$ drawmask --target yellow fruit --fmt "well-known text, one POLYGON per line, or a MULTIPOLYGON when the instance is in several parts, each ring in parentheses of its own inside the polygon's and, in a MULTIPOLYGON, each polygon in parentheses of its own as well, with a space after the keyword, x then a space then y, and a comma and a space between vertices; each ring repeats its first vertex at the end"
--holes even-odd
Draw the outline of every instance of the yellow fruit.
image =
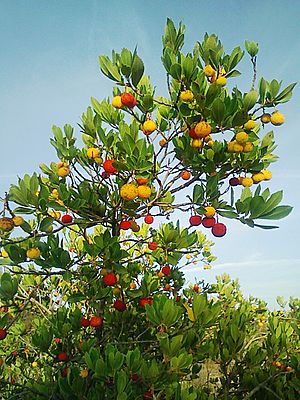
POLYGON ((261 122, 265 124, 270 122, 271 120, 271 115, 268 113, 264 113, 261 117, 261 122))
POLYGON ((241 182, 242 186, 247 187, 249 187, 253 185, 253 182, 252 178, 244 177, 242 179, 241 177, 241 182))
POLYGON ((204 121, 200 121, 195 127, 195 133, 198 138, 203 138, 211 134, 211 128, 210 124, 204 121))
POLYGON ((123 106, 121 99, 121 96, 118 95, 116 96, 112 99, 112 105, 114 108, 121 109, 123 106))
POLYGON ((252 179, 254 183, 258 183, 264 180, 265 178, 264 179, 264 174, 260 172, 258 173, 256 173, 252 175, 252 179))
POLYGON ((0 218, 0 230, 7 232, 11 231, 14 227, 14 223, 12 218, 4 217, 2 218, 0 218))
POLYGON ((100 153, 99 149, 92 147, 87 149, 87 157, 91 159, 99 158, 100 153))
POLYGON ((51 196, 55 199, 59 199, 59 194, 57 189, 53 189, 51 193, 51 196))
POLYGON ((204 140, 206 143, 207 143, 212 140, 212 136, 210 135, 209 135, 205 137, 204 140))
POLYGON ((158 277, 161 278, 165 276, 165 274, 161 271, 160 270, 157 274, 158 277))
POLYGON ((211 140, 207 142, 207 144, 211 149, 213 146, 214 142, 215 141, 211 140))
POLYGON ((38 364, 36 361, 33 361, 31 365, 33 368, 36 368, 38 364))
POLYGON ((130 285, 130 289, 136 289, 137 286, 135 282, 131 282, 130 285))
POLYGON ((254 146, 253 147, 253 143, 251 142, 246 142, 243 146, 243 152, 247 153, 252 151, 254 146))
POLYGON ((142 128, 143 132, 147 135, 149 135, 154 132, 157 128, 157 127, 155 122, 151 120, 146 120, 148 121, 145 121, 142 128))
POLYGON ((53 210, 52 211, 48 211, 48 214, 52 217, 56 219, 60 219, 61 217, 61 213, 59 211, 53 210))
POLYGON ((215 83, 220 86, 225 86, 227 82, 227 80, 224 76, 220 76, 216 79, 215 83))
POLYGON ((206 212, 205 210, 205 216, 209 218, 214 216, 216 212, 215 208, 211 206, 206 206, 205 208, 206 212))
POLYGON ((171 289, 172 291, 171 286, 170 284, 165 284, 164 289, 166 291, 170 291, 171 289))
POLYGON ((210 77, 214 76, 215 72, 215 71, 212 66, 208 64, 208 65, 205 66, 203 70, 203 71, 205 75, 205 76, 210 77))
POLYGON ((41 253, 39 249, 40 248, 32 248, 28 249, 26 253, 27 257, 31 259, 35 259, 40 257, 41 253))
POLYGON ((165 138, 163 138, 159 141, 159 145, 162 147, 164 147, 166 145, 167 141, 165 138))
POLYGON ((272 172, 266 169, 262 170, 261 172, 264 176, 264 180, 270 180, 272 177, 272 172))
POLYGON ((191 144, 192 147, 195 148, 201 148, 203 143, 201 139, 192 139, 191 144))
POLYGON ((23 218, 24 217, 19 216, 15 216, 14 218, 13 216, 13 222, 15 226, 19 226, 23 224, 25 222, 23 218))
POLYGON ((180 93, 180 99, 185 102, 191 102, 193 100, 194 96, 191 90, 185 90, 180 93))
POLYGON ((149 186, 145 185, 141 185, 137 187, 138 193, 138 197, 142 199, 148 199, 151 195, 151 188, 149 186))
POLYGON ((1 256, 5 258, 8 258, 9 256, 6 250, 4 248, 1 252, 1 256))
POLYGON ((270 120, 273 125, 278 126, 283 124, 285 120, 285 116, 281 113, 277 111, 276 111, 272 113, 270 120))
POLYGON ((249 130, 253 130, 251 129, 255 128, 256 124, 254 120, 251 119, 247 121, 244 125, 244 129, 249 130))
POLYGON ((186 259, 189 259, 187 260, 191 259, 192 256, 189 254, 187 256, 186 254, 186 259))
POLYGON ((113 289, 113 295, 118 296, 121 294, 121 289, 117 287, 116 287, 114 288, 113 289))
POLYGON ((206 269, 211 269, 212 268, 211 265, 207 264, 204 264, 203 268, 206 269))
POLYGON ((70 169, 68 165, 68 167, 64 166, 59 168, 58 169, 58 176, 61 177, 65 177, 69 175, 70 173, 70 169))
POLYGON ((86 369, 82 369, 80 372, 80 377, 85 378, 88 376, 88 370, 86 369))
POLYGON ((223 66, 219 71, 219 76, 223 76, 226 75, 226 72, 223 66))
POLYGON ((233 147, 233 152, 238 153, 244 152, 243 151, 244 147, 240 143, 234 142, 233 147))
POLYGON ((138 197, 138 191, 137 187, 133 184, 131 183, 127 183, 129 184, 124 184, 121 188, 120 193, 121 197, 125 200, 133 200, 138 197))
POLYGON ((237 143, 242 144, 246 143, 247 141, 249 136, 248 135, 246 132, 239 132, 237 133, 235 138, 237 143))
POLYGON ((234 146, 236 142, 235 141, 231 141, 227 143, 227 151, 230 153, 234 153, 234 146))

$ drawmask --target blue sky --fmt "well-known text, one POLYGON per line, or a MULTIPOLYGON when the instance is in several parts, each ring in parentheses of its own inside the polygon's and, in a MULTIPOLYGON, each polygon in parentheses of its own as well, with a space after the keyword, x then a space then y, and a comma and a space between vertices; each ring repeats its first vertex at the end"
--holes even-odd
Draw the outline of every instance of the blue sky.
MULTIPOLYGON (((181 19, 187 27, 185 51, 190 51, 196 40, 201 40, 205 32, 216 33, 228 51, 237 45, 243 46, 245 38, 259 43, 258 75, 283 81, 283 86, 298 80, 300 68, 300 27, 299 23, 300 3, 293 1, 255 1, 248 2, 235 0, 207 2, 201 1, 148 1, 56 0, 29 0, 25 1, 1 0, 0 5, 0 49, 1 53, 0 82, 1 149, 0 166, 0 194, 4 192, 17 176, 36 171, 41 162, 49 163, 56 160, 55 152, 50 146, 51 126, 69 123, 75 126, 89 103, 91 95, 99 99, 111 95, 112 84, 100 74, 97 62, 99 54, 110 54, 112 49, 119 50, 123 47, 133 48, 137 45, 153 84, 157 85, 157 92, 165 90, 163 69, 160 64, 161 38, 167 17, 172 17, 177 24, 181 19)), ((196 267, 187 271, 187 278, 193 282, 195 276, 210 280, 217 274, 228 272, 234 278, 239 277, 244 292, 265 298, 273 307, 276 295, 291 296, 300 296, 300 256, 298 251, 300 214, 299 203, 299 183, 300 177, 298 137, 300 93, 298 85, 291 102, 279 108, 286 116, 286 123, 275 131, 278 147, 276 152, 281 158, 272 168, 274 178, 269 185, 273 191, 283 189, 285 193, 285 203, 294 206, 294 211, 287 219, 279 221, 280 229, 273 231, 252 230, 236 222, 226 222, 229 228, 227 236, 217 240, 214 250, 218 258, 212 271, 205 271, 196 267)), ((246 91, 250 74, 250 64, 245 60, 242 64, 243 76, 236 81, 246 91)))

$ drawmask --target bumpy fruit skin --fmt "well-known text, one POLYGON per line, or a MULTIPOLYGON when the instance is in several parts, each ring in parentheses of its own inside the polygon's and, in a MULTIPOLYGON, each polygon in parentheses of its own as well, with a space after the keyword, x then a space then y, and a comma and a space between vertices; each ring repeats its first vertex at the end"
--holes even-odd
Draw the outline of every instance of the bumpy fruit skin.
POLYGON ((205 76, 210 77, 214 76, 215 75, 215 71, 212 66, 208 64, 208 65, 205 66, 203 70, 203 71, 205 75, 205 76))
POLYGON ((243 151, 244 153, 248 153, 252 151, 254 146, 252 142, 245 142, 247 143, 243 144, 243 151))
POLYGON ((237 143, 242 144, 246 143, 248 141, 249 135, 245 132, 238 132, 236 135, 235 140, 236 138, 237 143))
POLYGON ((184 170, 181 174, 181 178, 184 180, 189 180, 191 176, 191 173, 190 172, 185 170, 185 172, 184 170))
POLYGON ((189 220, 190 224, 193 226, 197 226, 201 224, 202 219, 200 215, 194 215, 190 217, 189 220))
POLYGON ((222 237, 226 234, 227 230, 226 226, 222 223, 216 223, 212 228, 212 234, 216 237, 222 237))
POLYGON ((139 185, 146 185, 148 182, 148 178, 144 177, 138 177, 137 176, 136 181, 138 184, 139 185))
POLYGON ((278 126, 283 124, 285 120, 285 116, 281 113, 277 111, 276 111, 272 113, 270 120, 273 125, 278 126))
POLYGON ((236 186, 240 185, 240 181, 239 178, 235 177, 231 177, 233 178, 230 178, 229 182, 230 186, 236 186))
POLYGON ((72 222, 73 221, 73 217, 71 215, 67 214, 66 214, 62 216, 61 221, 63 224, 67 224, 72 222))
POLYGON ((203 144, 202 140, 198 138, 196 139, 192 139, 191 146, 194 148, 201 148, 203 144))
POLYGON ((209 135, 210 135, 211 131, 211 127, 210 124, 204 121, 202 121, 197 124, 196 123, 195 130, 195 134, 196 134, 198 138, 204 138, 209 135))
POLYGON ((20 216, 17 216, 13 217, 13 222, 15 226, 20 226, 25 222, 23 218, 20 216))
POLYGON ((258 183, 264 180, 265 178, 264 179, 264 174, 260 172, 257 173, 252 175, 252 179, 254 183, 258 183))
POLYGON ((266 169, 262 170, 261 172, 264 176, 264 180, 270 180, 272 177, 272 172, 266 169))
POLYGON ((88 375, 89 374, 87 369, 84 369, 80 370, 80 377, 82 378, 86 378, 88 375))
POLYGON ((114 108, 121 109, 123 106, 121 98, 121 96, 117 95, 118 96, 114 96, 112 100, 112 105, 114 108))
POLYGON ((7 232, 11 231, 14 227, 14 223, 12 218, 4 217, 2 218, 0 218, 0 230, 7 232))
POLYGON ((136 104, 136 98, 130 93, 129 93, 126 92, 121 95, 121 101, 123 105, 129 108, 133 108, 136 104))
POLYGON ((69 175, 70 173, 70 165, 69 167, 68 163, 60 161, 60 162, 57 163, 57 172, 59 177, 65 177, 69 175))
POLYGON ((165 275, 169 275, 171 272, 171 267, 169 265, 165 265, 164 267, 163 265, 161 272, 165 275))
POLYGON ((185 90, 180 93, 180 99, 185 102, 191 102, 193 100, 194 96, 191 90, 185 90))
POLYGON ((216 213, 216 211, 214 207, 210 206, 206 206, 205 209, 205 216, 209 218, 213 217, 216 213))
POLYGON ((152 224, 154 221, 154 217, 151 215, 146 215, 144 219, 144 222, 147 224, 152 224))
POLYGON ((214 226, 216 222, 215 218, 213 217, 204 217, 202 220, 202 225, 207 228, 210 228, 214 226))
POLYGON ((82 317, 80 321, 81 328, 82 327, 86 327, 90 326, 90 320, 86 319, 88 318, 82 317))
POLYGON ((145 135, 149 135, 154 132, 157 128, 156 124, 155 122, 151 120, 146 120, 148 121, 145 121, 142 127, 143 132, 145 135))
POLYGON ((130 221, 124 220, 122 221, 121 221, 120 225, 120 229, 124 230, 128 230, 131 226, 131 225, 130 221))
POLYGON ((105 171, 106 172, 110 174, 116 174, 118 172, 116 168, 113 165, 114 160, 112 159, 111 159, 104 161, 103 166, 103 167, 105 171))
POLYGON ((103 281, 104 285, 109 286, 114 286, 118 281, 116 274, 112 273, 108 274, 103 277, 103 281))
POLYGON ((243 177, 242 179, 241 177, 241 185, 245 187, 249 187, 253 185, 253 181, 252 178, 247 177, 243 177))
POLYGON ((142 199, 148 199, 151 195, 151 188, 149 186, 145 185, 141 185, 137 187, 138 193, 138 197, 142 199))
POLYGON ((87 149, 87 157, 91 159, 94 159, 99 158, 100 153, 99 149, 92 147, 87 149))
POLYGON ((103 319, 104 321, 103 317, 99 316, 93 316, 92 318, 91 316, 90 322, 90 326, 93 327, 99 328, 100 327, 103 325, 103 319))
POLYGON ((152 303, 152 298, 149 298, 143 297, 139 299, 139 303, 140 307, 145 307, 146 303, 147 304, 151 305, 152 303))
POLYGON ((26 254, 28 258, 32 259, 36 259, 40 257, 41 253, 39 249, 40 248, 31 248, 27 250, 26 254))
POLYGON ((224 76, 220 76, 216 79, 215 83, 220 86, 222 86, 222 87, 226 85, 227 81, 227 80, 224 76))
POLYGON ((57 357, 58 361, 66 361, 68 360, 68 356, 66 352, 60 352, 57 357))
POLYGON ((162 147, 164 147, 166 145, 167 141, 165 138, 163 138, 159 141, 159 145, 162 147))
POLYGON ((0 340, 4 340, 5 339, 7 335, 7 331, 5 329, 1 328, 0 331, 0 340))
POLYGON ((138 197, 138 189, 134 184, 130 183, 123 185, 120 190, 120 195, 123 199, 128 201, 133 200, 138 197))
POLYGON ((244 125, 244 129, 249 130, 251 130, 255 128, 256 124, 254 120, 251 119, 247 121, 244 125))
POLYGON ((271 115, 268 113, 264 113, 261 117, 261 122, 265 124, 269 123, 271 120, 271 115))
POLYGON ((193 139, 197 139, 198 138, 195 132, 195 130, 196 129, 192 128, 188 130, 190 131, 188 132, 190 137, 193 139))
POLYGON ((158 246, 157 242, 153 241, 155 242, 150 242, 148 245, 148 247, 149 249, 154 251, 155 250, 156 250, 158 246))
POLYGON ((126 304, 121 300, 117 299, 116 301, 115 299, 113 306, 116 310, 120 312, 124 312, 126 309, 126 304))

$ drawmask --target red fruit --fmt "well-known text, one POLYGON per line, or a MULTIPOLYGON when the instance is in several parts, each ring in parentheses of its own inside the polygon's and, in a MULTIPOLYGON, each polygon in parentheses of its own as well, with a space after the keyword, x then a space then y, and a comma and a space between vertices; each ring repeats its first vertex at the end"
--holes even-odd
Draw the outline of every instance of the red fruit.
POLYGON ((105 162, 104 160, 103 167, 105 171, 106 172, 110 174, 116 174, 118 172, 116 168, 112 165, 114 161, 115 160, 106 160, 105 162))
POLYGON ((63 377, 67 377, 68 373, 68 367, 67 367, 63 368, 63 370, 61 372, 61 376, 63 377))
POLYGON ((67 214, 66 214, 62 216, 61 221, 63 224, 67 224, 72 222, 73 221, 73 217, 71 215, 67 214))
POLYGON ((191 176, 191 173, 189 171, 185 170, 181 173, 181 178, 184 180, 189 180, 191 176))
POLYGON ((103 283, 107 286, 112 286, 116 284, 117 282, 117 277, 114 273, 111 273, 107 274, 107 275, 103 277, 103 283))
POLYGON ((83 327, 87 327, 90 326, 90 322, 87 318, 83 317, 82 317, 80 321, 80 325, 83 327))
POLYGON ((102 326, 103 324, 103 319, 104 321, 103 317, 99 316, 93 316, 92 318, 91 316, 90 322, 90 326, 95 327, 97 328, 102 326))
POLYGON ((54 338, 54 341, 56 344, 60 342, 60 338, 54 338))
POLYGON ((0 340, 1 340, 5 339, 7 335, 7 331, 4 329, 0 329, 0 340))
POLYGON ((200 225, 202 220, 201 216, 197 215, 194 215, 190 217, 189 221, 192 226, 196 226, 200 225))
POLYGON ((178 295, 176 297, 176 302, 180 302, 181 301, 181 297, 182 296, 178 295))
POLYGON ((68 356, 66 352, 60 352, 57 357, 58 361, 66 361, 68 360, 68 356))
POLYGON ((123 105, 129 108, 133 108, 136 104, 136 98, 130 93, 129 93, 126 92, 121 95, 121 101, 123 105))
POLYGON ((141 177, 137 177, 136 180, 136 181, 138 184, 139 185, 147 185, 148 182, 148 178, 141 177))
POLYGON ((226 226, 222 223, 216 223, 212 228, 212 234, 217 237, 221 237, 225 235, 227 230, 226 226))
POLYGON ((151 390, 147 390, 149 391, 144 392, 143 399, 146 400, 153 399, 153 392, 151 390))
POLYGON ((154 217, 151 215, 146 215, 144 219, 144 222, 147 224, 152 224, 154 220, 154 217))
POLYGON ((202 221, 202 225, 207 228, 210 228, 214 226, 216 222, 215 218, 213 217, 204 217, 202 221))
POLYGON ((241 183, 240 182, 239 178, 235 177, 233 177, 229 180, 229 184, 232 186, 237 186, 241 183))
POLYGON ((136 373, 131 373, 129 377, 131 381, 132 380, 133 381, 137 381, 139 378, 138 374, 136 373))
POLYGON ((127 230, 131 227, 131 225, 130 221, 124 220, 120 222, 120 229, 127 230))
POLYGON ((156 250, 158 246, 157 242, 153 241, 155 242, 151 242, 148 244, 148 248, 151 250, 156 250))
POLYGON ((126 304, 121 300, 117 299, 116 301, 115 299, 113 306, 117 311, 124 312, 126 309, 126 304))
POLYGON ((108 179, 109 178, 111 174, 109 172, 103 171, 101 174, 101 175, 103 178, 104 179, 108 179))
POLYGON ((193 128, 192 127, 189 131, 189 136, 194 139, 197 139, 198 137, 195 132, 195 129, 193 128))
POLYGON ((171 267, 168 265, 166 265, 162 267, 162 271, 164 274, 165 275, 169 275, 171 271, 171 267))
POLYGON ((17 356, 17 351, 14 351, 10 354, 15 357, 17 356))
POLYGON ((149 298, 143 297, 139 299, 139 304, 141 307, 145 307, 146 303, 147 304, 151 305, 152 303, 152 298, 149 298))
POLYGON ((193 291, 197 293, 199 292, 199 287, 196 283, 193 287, 193 291))

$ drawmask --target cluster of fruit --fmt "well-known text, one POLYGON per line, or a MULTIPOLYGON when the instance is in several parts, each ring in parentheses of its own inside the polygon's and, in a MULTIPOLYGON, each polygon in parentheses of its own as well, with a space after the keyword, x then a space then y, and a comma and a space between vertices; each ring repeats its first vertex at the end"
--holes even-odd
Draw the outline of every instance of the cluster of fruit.
POLYGON ((152 191, 150 186, 146 184, 139 184, 139 181, 137 181, 138 186, 137 187, 135 183, 127 183, 123 185, 120 189, 120 195, 122 199, 129 201, 134 200, 137 198, 144 200, 148 199, 151 195, 152 191))
POLYGON ((227 230, 225 224, 218 222, 217 218, 215 218, 216 214, 216 211, 214 207, 210 206, 206 206, 204 215, 203 219, 202 216, 198 215, 192 215, 189 219, 190 225, 193 226, 198 226, 201 224, 206 228, 211 228, 211 230, 212 234, 216 237, 222 237, 226 234, 227 230))
POLYGON ((8 232, 12 231, 14 227, 22 226, 21 225, 25 222, 23 218, 20 216, 15 216, 12 218, 8 217, 4 217, 0 218, 0 231, 4 232, 8 232))
POLYGON ((267 181, 271 179, 272 177, 272 172, 266 169, 264 169, 259 172, 255 173, 250 177, 245 176, 245 177, 239 176, 241 177, 234 177, 230 178, 229 182, 230 186, 236 186, 241 185, 245 187, 249 187, 253 185, 253 184, 257 184, 263 181, 267 181))

